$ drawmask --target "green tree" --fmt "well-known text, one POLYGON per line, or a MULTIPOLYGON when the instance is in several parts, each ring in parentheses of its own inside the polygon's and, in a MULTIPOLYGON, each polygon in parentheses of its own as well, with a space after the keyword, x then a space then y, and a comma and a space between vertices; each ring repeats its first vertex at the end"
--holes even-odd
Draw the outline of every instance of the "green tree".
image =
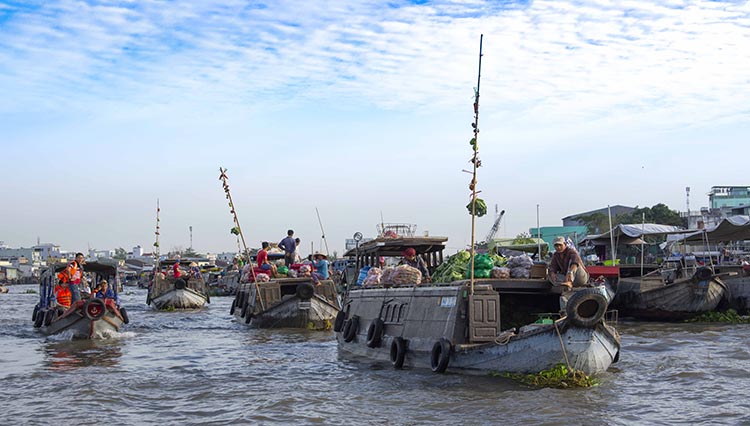
POLYGON ((528 233, 524 232, 522 232, 516 236, 512 243, 514 245, 528 244, 532 244, 536 242, 528 233))
MULTIPOLYGON (((583 216, 575 218, 585 225, 588 229, 588 234, 598 234, 606 232, 609 230, 609 219, 608 215, 601 213, 592 213, 594 214, 583 216)), ((615 217, 614 216, 612 226, 616 226, 617 222, 615 217)))
POLYGON ((666 225, 678 226, 683 227, 687 227, 687 222, 686 218, 682 218, 677 211, 671 210, 669 207, 662 203, 658 203, 650 208, 648 207, 640 208, 636 207, 634 211, 628 214, 624 214, 619 216, 620 223, 633 224, 643 223, 642 222, 645 216, 645 222, 666 225))
POLYGON ((115 253, 113 257, 115 259, 121 260, 125 260, 127 255, 127 251, 124 248, 120 247, 115 249, 115 253))

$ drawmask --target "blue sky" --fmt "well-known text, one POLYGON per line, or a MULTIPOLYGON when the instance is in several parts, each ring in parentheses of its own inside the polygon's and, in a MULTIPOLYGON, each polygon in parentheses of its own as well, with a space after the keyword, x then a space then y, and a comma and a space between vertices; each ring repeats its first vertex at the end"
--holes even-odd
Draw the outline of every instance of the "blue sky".
MULTIPOLYGON (((162 248, 188 247, 190 225, 196 250, 216 252, 233 249, 232 224, 218 177, 219 166, 229 168, 230 184, 248 241, 281 240, 287 227, 295 228, 305 247, 321 242, 315 207, 319 209, 331 250, 341 250, 344 239, 359 231, 372 236, 382 211, 385 222, 417 222, 419 230, 450 237, 449 247, 460 248, 469 242, 468 176, 460 171, 469 166, 473 91, 476 81, 479 34, 485 37, 481 88, 479 188, 488 204, 506 210, 501 233, 511 237, 536 225, 536 204, 540 204, 542 225, 559 226, 561 217, 614 204, 649 206, 661 202, 684 211, 686 185, 692 188, 691 207, 707 206, 706 194, 712 185, 750 185, 747 170, 750 111, 750 5, 745 1, 564 1, 271 2, 225 1, 0 1, 0 142, 4 166, 4 200, 0 204, 0 239, 13 246, 32 246, 38 237, 71 250, 152 244, 156 198, 162 205, 162 248)), ((490 216, 478 220, 478 235, 483 236, 492 225, 490 216)))

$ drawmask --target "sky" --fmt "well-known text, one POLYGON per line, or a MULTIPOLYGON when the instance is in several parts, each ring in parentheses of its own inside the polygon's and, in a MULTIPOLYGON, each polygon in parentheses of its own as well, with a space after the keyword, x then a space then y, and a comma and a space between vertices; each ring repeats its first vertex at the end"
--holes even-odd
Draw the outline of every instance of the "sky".
POLYGON ((342 253, 345 239, 358 232, 375 237, 377 222, 415 223, 419 234, 448 237, 449 251, 469 245, 472 224, 468 212, 470 168, 474 89, 477 85, 480 35, 484 34, 480 90, 478 187, 491 212, 476 221, 477 240, 482 240, 493 224, 494 205, 505 212, 498 235, 512 237, 537 225, 537 205, 541 226, 560 226, 562 217, 612 205, 651 206, 660 202, 683 212, 687 203, 685 187, 691 187, 690 209, 707 206, 710 186, 747 185, 750 124, 750 5, 747 1, 625 0, 481 1, 156 1, 0 1, 0 152, 3 188, 0 204, 0 241, 17 248, 50 241, 70 250, 153 247, 157 199, 161 207, 161 251, 189 247, 191 225, 194 250, 205 252, 237 251, 232 219, 219 179, 219 167, 227 168, 231 193, 248 245, 256 248, 261 241, 279 242, 291 227, 302 240, 303 254, 316 250, 342 253))

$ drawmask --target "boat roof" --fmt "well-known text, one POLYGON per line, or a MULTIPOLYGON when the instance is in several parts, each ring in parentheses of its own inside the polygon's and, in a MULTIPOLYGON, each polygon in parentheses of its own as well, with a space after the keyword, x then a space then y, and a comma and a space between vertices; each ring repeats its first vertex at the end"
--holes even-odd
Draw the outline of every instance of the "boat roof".
POLYGON ((448 237, 410 237, 388 238, 380 237, 360 244, 358 248, 351 249, 344 254, 345 257, 366 254, 382 256, 390 256, 394 257, 401 256, 403 251, 408 248, 414 248, 417 254, 422 254, 436 252, 444 250, 448 237))
MULTIPOLYGON (((100 274, 104 273, 107 274, 113 274, 117 272, 117 266, 116 264, 100 262, 85 262, 83 266, 84 272, 92 272, 100 274)), ((58 263, 53 266, 55 272, 61 272, 67 267, 68 263, 58 263)))

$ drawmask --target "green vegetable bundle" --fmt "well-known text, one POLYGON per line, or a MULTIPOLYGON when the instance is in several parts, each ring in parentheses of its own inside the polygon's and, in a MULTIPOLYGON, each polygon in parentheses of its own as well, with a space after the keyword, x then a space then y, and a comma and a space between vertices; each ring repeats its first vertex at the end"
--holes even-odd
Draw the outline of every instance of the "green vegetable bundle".
MULTIPOLYGON (((484 216, 487 212, 487 206, 484 200, 480 199, 481 198, 476 198, 475 201, 475 215, 476 217, 480 217, 484 216)), ((470 201, 466 206, 470 214, 472 213, 472 204, 470 201)))
POLYGON ((470 253, 467 251, 461 251, 452 256, 449 257, 445 262, 438 266, 432 275, 432 281, 435 282, 446 282, 445 283, 463 279, 468 267, 468 261, 470 258, 470 253))

